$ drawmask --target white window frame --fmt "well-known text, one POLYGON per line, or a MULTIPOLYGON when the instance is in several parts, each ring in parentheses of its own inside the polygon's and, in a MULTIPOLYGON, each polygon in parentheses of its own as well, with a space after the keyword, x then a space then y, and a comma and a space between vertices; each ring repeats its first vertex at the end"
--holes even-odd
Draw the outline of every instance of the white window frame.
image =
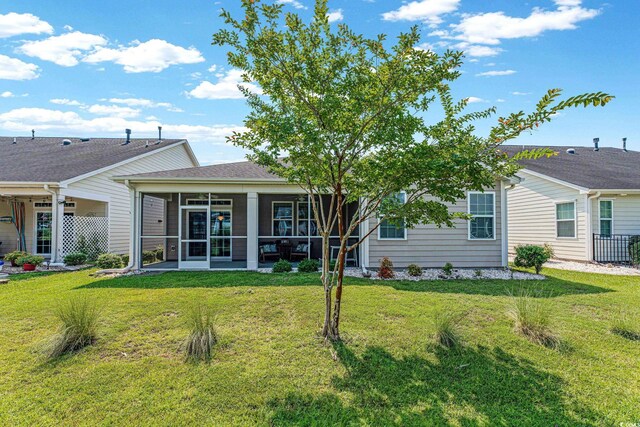
MULTIPOLYGON (((378 217, 378 223, 377 236, 378 240, 385 241, 406 241, 407 239, 407 229, 406 224, 403 228, 404 232, 404 236, 402 237, 397 237, 391 238, 385 237, 381 237, 381 223, 384 219, 384 215, 382 215, 378 217)), ((406 192, 404 191, 400 191, 400 192, 396 194, 402 194, 404 198, 404 203, 406 203, 407 197, 406 192)))
POLYGON ((223 208, 217 209, 218 205, 212 205, 208 212, 209 217, 209 225, 208 236, 209 240, 208 245, 209 249, 209 254, 208 254, 210 261, 231 260, 233 259, 233 223, 234 225, 233 216, 233 210, 232 205, 219 205, 223 208), (230 236, 213 236, 211 233, 211 212, 228 212, 230 220, 230 236), (229 256, 215 256, 211 255, 211 250, 212 244, 214 239, 221 239, 228 240, 230 248, 229 256))
POLYGON ((610 238, 615 234, 614 227, 614 199, 608 198, 602 198, 598 200, 598 228, 600 236, 602 237, 601 221, 606 220, 611 221, 611 236, 605 238, 610 238), (601 213, 601 202, 611 202, 611 218, 602 218, 601 213))
POLYGON ((493 238, 477 238, 471 236, 471 220, 467 221, 468 229, 468 234, 467 238, 471 241, 494 241, 497 239, 496 218, 496 191, 469 191, 467 194, 467 213, 475 218, 476 217, 484 217, 482 218, 491 217, 493 220, 493 238), (471 210, 470 197, 475 194, 485 195, 491 194, 493 202, 493 215, 488 215, 485 214, 481 215, 472 215, 471 210))
POLYGON ((272 201, 271 217, 270 226, 270 231, 273 238, 286 239, 292 239, 298 237, 296 234, 296 214, 295 210, 296 206, 294 201, 272 201), (291 220, 291 235, 287 236, 276 236, 274 232, 274 223, 276 219, 274 216, 275 210, 275 204, 287 204, 291 205, 291 209, 292 215, 291 220))
POLYGON ((578 240, 578 230, 577 207, 577 200, 565 200, 563 201, 556 201, 554 204, 554 215, 555 233, 556 239, 571 240, 578 240), (573 217, 574 225, 574 237, 562 237, 558 236, 558 221, 572 221, 567 219, 563 220, 558 220, 557 206, 561 204, 568 204, 572 203, 574 207, 574 219, 573 217))

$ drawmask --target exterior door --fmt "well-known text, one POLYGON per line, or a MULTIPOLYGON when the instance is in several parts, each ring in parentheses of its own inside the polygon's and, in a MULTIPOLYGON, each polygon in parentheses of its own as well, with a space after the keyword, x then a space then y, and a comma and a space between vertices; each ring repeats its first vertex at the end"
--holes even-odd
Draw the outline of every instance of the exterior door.
POLYGON ((182 208, 181 209, 181 232, 180 259, 179 268, 196 268, 209 269, 209 241, 208 237, 209 219, 209 210, 206 208, 182 208))
POLYGON ((232 211, 229 209, 212 209, 210 213, 210 238, 211 242, 210 249, 212 261, 219 260, 230 260, 232 257, 231 237, 232 233, 232 211))
POLYGON ((35 216, 35 253, 39 255, 50 256, 52 248, 52 212, 50 211, 36 211, 35 216))

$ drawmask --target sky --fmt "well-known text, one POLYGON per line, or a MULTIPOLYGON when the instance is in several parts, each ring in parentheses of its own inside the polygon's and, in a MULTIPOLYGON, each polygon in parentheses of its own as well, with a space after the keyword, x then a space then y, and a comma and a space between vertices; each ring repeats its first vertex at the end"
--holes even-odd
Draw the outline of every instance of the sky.
MULTIPOLYGON (((156 138, 158 125, 163 125, 163 138, 188 138, 202 165, 243 159, 244 153, 224 140, 234 130, 241 130, 248 110, 237 86, 241 74, 226 63, 226 49, 211 45, 211 35, 224 24, 219 16, 222 7, 240 17, 239 0, 187 0, 116 0, 104 1, 68 0, 1 0, 0 5, 0 136, 30 136, 33 128, 38 136, 123 137, 125 128, 133 129, 132 137, 156 138)), ((607 107, 567 110, 535 132, 521 136, 515 143, 539 145, 591 146, 593 137, 599 137, 601 146, 621 147, 621 137, 628 137, 628 148, 640 151, 640 26, 636 25, 640 10, 639 0, 491 0, 329 0, 331 25, 344 23, 368 37, 384 32, 391 39, 414 24, 419 26, 422 36, 421 47, 441 53, 448 48, 466 52, 461 78, 452 85, 455 97, 470 99, 469 110, 498 107, 496 118, 478 124, 478 133, 486 132, 499 116, 520 110, 531 111, 548 88, 562 88, 566 96, 601 90, 617 97, 607 107)), ((313 0, 275 0, 284 3, 284 9, 310 19, 313 11, 313 0)))

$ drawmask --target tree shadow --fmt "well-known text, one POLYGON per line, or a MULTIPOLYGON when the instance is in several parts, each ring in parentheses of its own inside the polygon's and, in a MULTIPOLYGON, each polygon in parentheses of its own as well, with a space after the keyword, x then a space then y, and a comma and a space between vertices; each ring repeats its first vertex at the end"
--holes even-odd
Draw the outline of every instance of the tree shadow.
POLYGON ((295 393, 268 401, 269 425, 447 425, 456 421, 463 426, 489 425, 601 425, 604 417, 591 409, 570 401, 563 391, 561 378, 540 370, 527 360, 515 357, 497 348, 479 347, 475 349, 463 348, 455 352, 434 348, 434 361, 416 356, 395 357, 381 347, 367 347, 360 357, 344 344, 334 344, 337 356, 348 372, 342 377, 335 376, 332 380, 333 391, 316 396, 295 393))
MULTIPOLYGON (((209 288, 285 286, 321 286, 319 275, 294 273, 282 274, 268 274, 252 272, 167 272, 165 273, 124 276, 97 280, 80 286, 75 289, 114 288, 135 289, 209 288)), ((582 283, 553 278, 542 281, 534 280, 449 280, 417 281, 375 280, 355 278, 346 278, 346 286, 388 286, 400 291, 497 296, 517 295, 521 290, 528 290, 535 297, 551 297, 574 294, 591 294, 613 292, 610 289, 582 283)))

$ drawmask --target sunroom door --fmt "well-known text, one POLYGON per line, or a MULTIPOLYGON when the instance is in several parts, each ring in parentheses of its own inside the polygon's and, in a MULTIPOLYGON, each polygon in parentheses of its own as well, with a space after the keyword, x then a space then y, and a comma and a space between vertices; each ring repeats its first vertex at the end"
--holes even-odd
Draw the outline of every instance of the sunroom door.
POLYGON ((209 212, 208 208, 201 208, 181 207, 181 220, 180 237, 181 241, 180 248, 180 257, 179 268, 205 269, 209 269, 209 241, 208 237, 209 221, 209 212))

